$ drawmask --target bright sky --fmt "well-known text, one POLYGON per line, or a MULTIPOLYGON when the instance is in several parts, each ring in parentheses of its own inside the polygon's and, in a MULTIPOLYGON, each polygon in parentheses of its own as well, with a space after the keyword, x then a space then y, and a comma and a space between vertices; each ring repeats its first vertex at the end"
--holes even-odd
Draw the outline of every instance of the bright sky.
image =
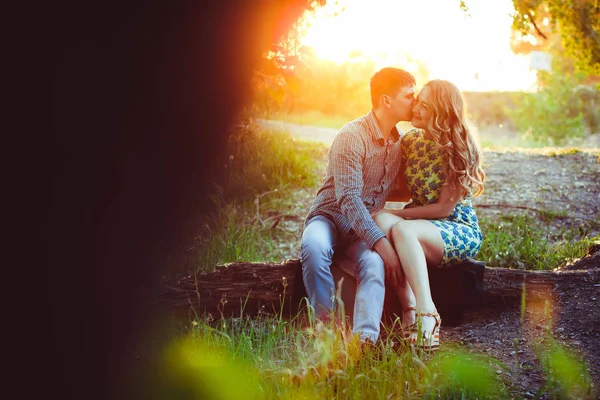
MULTIPOLYGON (((520 90, 534 90, 536 73, 529 69, 529 57, 521 55, 514 55, 510 49, 511 13, 515 12, 511 0, 467 0, 469 16, 459 8, 459 0, 338 0, 343 9, 337 16, 331 16, 331 10, 340 8, 329 4, 319 11, 302 43, 314 48, 319 58, 342 62, 348 60, 350 53, 358 51, 381 66, 396 66, 411 70, 411 66, 407 61, 407 56, 425 63, 432 79, 438 78, 450 80, 462 90, 469 91, 520 90)), ((418 87, 426 82, 418 82, 418 87)))

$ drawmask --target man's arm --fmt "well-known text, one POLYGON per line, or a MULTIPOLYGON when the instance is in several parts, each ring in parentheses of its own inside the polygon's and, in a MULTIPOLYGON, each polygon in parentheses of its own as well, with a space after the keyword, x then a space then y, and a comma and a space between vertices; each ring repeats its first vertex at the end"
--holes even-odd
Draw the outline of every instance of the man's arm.
POLYGON ((394 210, 386 210, 384 211, 405 219, 430 219, 428 220, 442 219, 448 217, 453 212, 456 207, 457 203, 461 200, 458 188, 448 185, 444 185, 437 202, 417 207, 394 210))
POLYGON ((362 199, 362 193, 364 185, 363 178, 363 160, 365 156, 365 145, 357 135, 349 131, 341 131, 334 141, 330 150, 330 161, 334 177, 336 199, 344 216, 348 219, 350 225, 359 238, 365 241, 371 249, 379 239, 385 236, 373 220, 362 199))
POLYGON ((381 230, 376 224, 363 202, 362 193, 364 185, 362 172, 365 149, 364 145, 358 137, 348 132, 340 132, 332 145, 330 153, 334 176, 336 197, 342 212, 346 217, 355 233, 380 255, 384 263, 386 278, 386 282, 397 288, 400 282, 405 281, 398 256, 392 245, 381 230))
POLYGON ((398 255, 390 241, 384 236, 376 242, 373 248, 380 256, 384 262, 385 274, 385 282, 390 285, 398 291, 399 289, 399 285, 405 280, 404 275, 398 255))

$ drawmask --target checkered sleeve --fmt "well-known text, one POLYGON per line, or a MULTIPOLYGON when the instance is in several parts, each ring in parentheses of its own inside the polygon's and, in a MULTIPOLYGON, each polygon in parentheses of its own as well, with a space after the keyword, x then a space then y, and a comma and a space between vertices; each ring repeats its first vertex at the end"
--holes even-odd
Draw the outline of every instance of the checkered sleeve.
POLYGON ((365 241, 370 248, 380 239, 386 235, 378 228, 362 200, 363 182, 363 162, 366 152, 365 145, 359 136, 350 131, 341 131, 336 137, 330 151, 330 162, 333 168, 336 199, 343 214, 358 237, 365 241))

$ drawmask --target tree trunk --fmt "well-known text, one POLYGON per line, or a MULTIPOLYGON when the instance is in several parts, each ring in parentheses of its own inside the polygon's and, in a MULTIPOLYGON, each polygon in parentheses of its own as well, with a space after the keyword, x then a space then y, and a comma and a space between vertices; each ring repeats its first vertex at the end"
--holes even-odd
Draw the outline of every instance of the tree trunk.
MULTIPOLYGON (((301 264, 299 260, 290 260, 283 263, 234 263, 227 266, 219 266, 213 273, 203 273, 181 279, 177 285, 169 287, 154 300, 154 304, 160 308, 175 311, 189 311, 191 306, 199 315, 210 313, 213 317, 238 317, 242 313, 246 315, 271 314, 290 318, 306 308, 306 293, 302 279, 301 264)), ((484 267, 482 263, 470 262, 458 264, 445 268, 430 269, 430 284, 435 303, 443 318, 459 322, 462 311, 468 308, 483 309, 508 309, 520 307, 524 295, 528 299, 545 297, 561 283, 597 285, 600 281, 600 246, 596 245, 588 249, 588 254, 576 264, 557 271, 530 271, 484 267)), ((346 314, 351 318, 356 287, 355 280, 334 264, 332 271, 343 300, 346 314)), ((386 293, 384 317, 388 319, 401 314, 401 306, 389 289, 386 293)))

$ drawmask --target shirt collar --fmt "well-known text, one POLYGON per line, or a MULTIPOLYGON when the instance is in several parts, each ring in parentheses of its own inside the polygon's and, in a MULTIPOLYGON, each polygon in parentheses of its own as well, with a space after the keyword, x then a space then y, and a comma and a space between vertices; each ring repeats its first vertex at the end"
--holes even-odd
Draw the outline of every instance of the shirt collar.
MULTIPOLYGON (((372 140, 377 142, 383 145, 385 144, 384 137, 382 133, 376 117, 372 109, 367 116, 367 120, 369 125, 372 140)), ((393 126, 391 133, 391 137, 394 143, 397 142, 400 137, 400 134, 396 126, 393 126)))

